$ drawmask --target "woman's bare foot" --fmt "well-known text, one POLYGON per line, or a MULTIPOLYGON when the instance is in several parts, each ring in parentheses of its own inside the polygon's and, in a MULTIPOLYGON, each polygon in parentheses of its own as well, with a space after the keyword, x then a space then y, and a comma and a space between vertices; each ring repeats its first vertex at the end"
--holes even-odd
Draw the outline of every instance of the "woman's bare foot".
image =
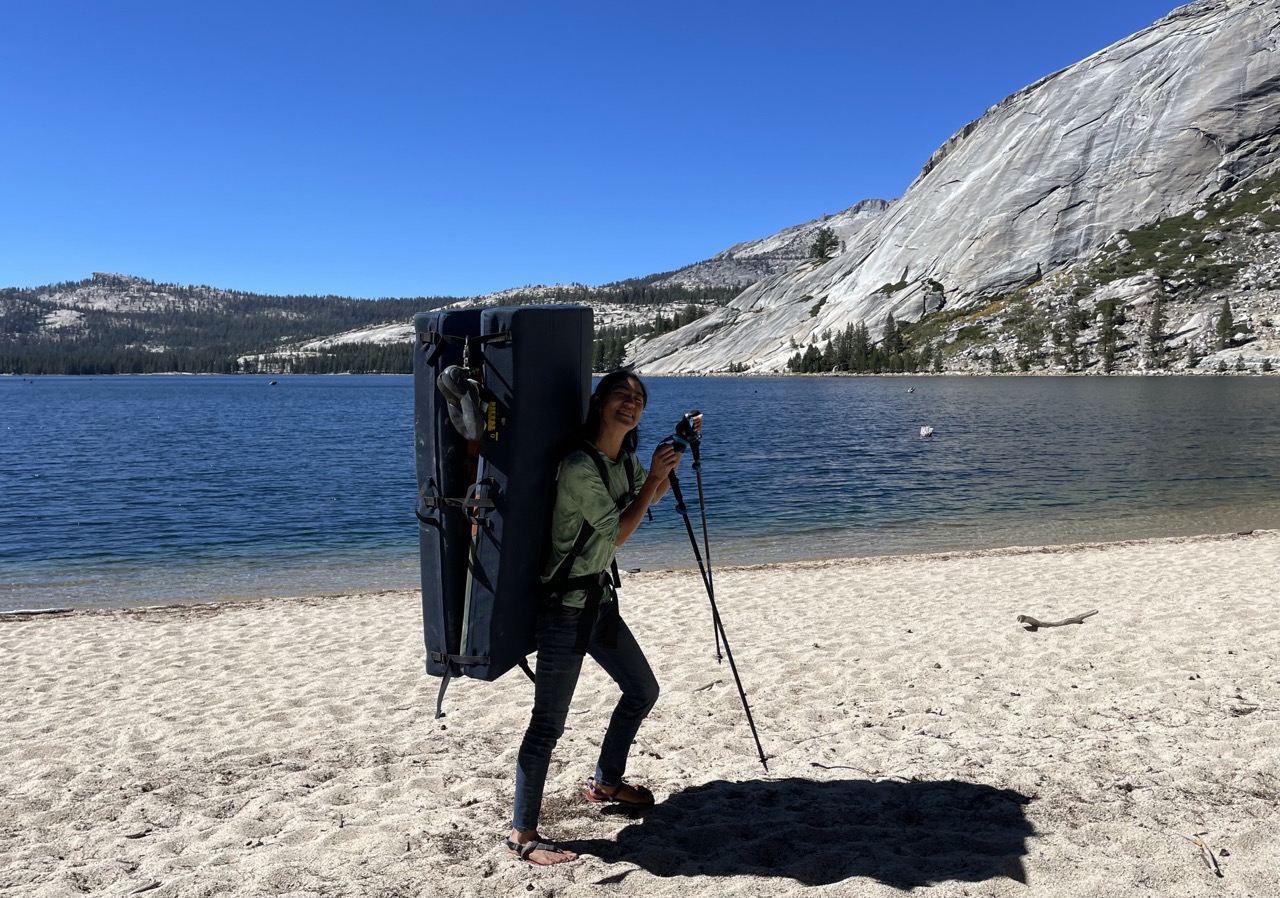
POLYGON ((575 860, 579 857, 575 853, 560 848, 553 843, 542 840, 535 831, 523 832, 513 829, 505 842, 506 849, 514 856, 536 866, 549 866, 575 860))

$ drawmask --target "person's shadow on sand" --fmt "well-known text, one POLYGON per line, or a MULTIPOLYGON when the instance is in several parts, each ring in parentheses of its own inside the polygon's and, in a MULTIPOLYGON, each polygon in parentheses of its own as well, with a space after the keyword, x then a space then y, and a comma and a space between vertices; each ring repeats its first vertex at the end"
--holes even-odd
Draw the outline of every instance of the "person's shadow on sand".
MULTIPOLYGON (((1022 862, 1026 837, 1034 831, 1022 812, 1030 799, 1015 791, 960 781, 914 782, 852 780, 820 782, 793 778, 740 782, 715 781, 671 795, 634 824, 624 827, 615 841, 587 840, 563 843, 566 848, 611 862, 629 862, 658 876, 783 876, 812 887, 864 876, 904 890, 950 880, 975 882, 1005 875, 1025 884, 1022 862)), ((604 878, 600 884, 622 881, 631 870, 604 878)))

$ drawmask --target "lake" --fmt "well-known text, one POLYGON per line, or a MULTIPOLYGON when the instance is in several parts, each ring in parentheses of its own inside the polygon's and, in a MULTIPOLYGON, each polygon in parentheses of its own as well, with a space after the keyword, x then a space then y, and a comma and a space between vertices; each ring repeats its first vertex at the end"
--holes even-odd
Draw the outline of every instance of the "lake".
MULTIPOLYGON (((1111 540, 1280 528, 1280 379, 1259 377, 937 377, 653 378, 642 430, 643 457, 690 407, 705 411, 702 478, 714 565, 1111 540)), ((153 376, 0 379, 0 609, 129 605, 417 587, 418 575, 410 376, 153 376)), ((619 554, 623 568, 691 567, 695 563, 683 522, 667 498, 619 554)), ((680 478, 698 533, 697 480, 686 459, 680 478)))

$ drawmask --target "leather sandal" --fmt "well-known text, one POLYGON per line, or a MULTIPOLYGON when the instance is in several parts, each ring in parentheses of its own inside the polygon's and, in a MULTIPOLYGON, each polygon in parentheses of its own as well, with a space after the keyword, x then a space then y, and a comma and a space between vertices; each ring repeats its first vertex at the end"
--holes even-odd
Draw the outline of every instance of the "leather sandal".
POLYGON ((585 797, 588 802, 602 804, 615 804, 623 808, 644 809, 654 807, 655 801, 652 792, 645 787, 629 784, 624 781, 615 786, 607 786, 596 782, 595 777, 589 777, 586 782, 586 790, 585 797), (624 795, 624 790, 629 791, 632 797, 624 795))
POLYGON ((536 851, 542 851, 555 854, 567 855, 568 853, 553 843, 543 841, 537 836, 524 844, 507 837, 504 845, 511 854, 528 863, 535 866, 549 866, 575 859, 567 857, 564 861, 554 861, 550 863, 540 863, 531 859, 531 855, 536 851))

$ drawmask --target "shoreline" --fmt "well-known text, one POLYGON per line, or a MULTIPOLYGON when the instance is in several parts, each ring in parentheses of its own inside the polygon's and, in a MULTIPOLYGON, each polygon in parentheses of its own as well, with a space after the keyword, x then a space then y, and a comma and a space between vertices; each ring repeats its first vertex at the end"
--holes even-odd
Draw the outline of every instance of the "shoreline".
MULTIPOLYGON (((971 549, 957 549, 876 555, 859 555, 805 558, 749 564, 728 564, 715 566, 713 574, 792 569, 799 571, 825 569, 835 566, 857 566, 909 563, 919 561, 1067 553, 1154 543, 1176 544, 1238 539, 1259 535, 1280 534, 1280 530, 1260 528, 1246 531, 1033 545, 1018 545, 971 549)), ((192 608, 231 606, 236 607, 279 602, 342 599, 353 595, 382 596, 419 592, 417 585, 405 588, 353 588, 346 591, 214 598, 127 605, 0 609, 0 620, 67 615, 152 612, 192 608)), ((620 570, 625 579, 650 577, 656 575, 697 573, 697 565, 691 560, 687 565, 620 570)))

